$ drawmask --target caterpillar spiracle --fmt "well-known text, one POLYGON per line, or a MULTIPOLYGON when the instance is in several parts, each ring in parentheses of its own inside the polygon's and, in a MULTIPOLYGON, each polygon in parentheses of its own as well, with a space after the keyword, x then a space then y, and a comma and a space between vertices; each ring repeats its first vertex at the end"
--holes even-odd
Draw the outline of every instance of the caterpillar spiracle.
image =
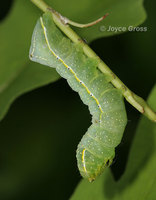
POLYGON ((119 90, 113 87, 108 77, 100 72, 97 68, 97 64, 95 60, 86 56, 81 48, 66 37, 63 34, 56 26, 53 21, 51 13, 47 12, 38 20, 33 33, 29 56, 32 61, 55 68, 60 75, 65 78, 70 86, 74 91, 78 92, 84 104, 88 105, 92 118, 92 124, 87 131, 79 143, 76 154, 79 171, 83 177, 88 179, 90 182, 103 172, 104 168, 111 164, 115 155, 115 147, 120 143, 127 122, 127 118, 122 94, 119 90))

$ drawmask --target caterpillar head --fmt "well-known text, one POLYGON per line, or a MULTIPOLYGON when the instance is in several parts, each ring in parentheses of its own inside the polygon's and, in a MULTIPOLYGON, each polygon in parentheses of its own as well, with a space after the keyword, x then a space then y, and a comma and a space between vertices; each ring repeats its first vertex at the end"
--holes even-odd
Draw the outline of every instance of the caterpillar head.
POLYGON ((99 154, 98 156, 88 150, 84 148, 78 148, 77 153, 78 167, 82 176, 87 179, 90 181, 88 182, 93 182, 96 178, 97 177, 103 172, 105 168, 110 166, 113 160, 115 153, 114 155, 114 151, 112 151, 110 152, 110 156, 108 156, 108 151, 103 152, 103 154, 101 151, 102 157, 99 154), (105 155, 105 156, 103 155, 104 153, 105 155))

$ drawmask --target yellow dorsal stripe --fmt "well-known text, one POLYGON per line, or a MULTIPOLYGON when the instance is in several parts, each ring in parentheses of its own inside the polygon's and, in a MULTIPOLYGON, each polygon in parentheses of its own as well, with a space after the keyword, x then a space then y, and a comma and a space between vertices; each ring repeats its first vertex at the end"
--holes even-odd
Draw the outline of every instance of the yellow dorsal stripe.
POLYGON ((61 61, 64 66, 71 71, 71 72, 79 83, 82 83, 82 86, 85 88, 89 95, 93 95, 91 97, 95 100, 97 104, 99 109, 101 112, 102 114, 103 112, 103 111, 100 105, 98 100, 89 90, 83 82, 79 79, 74 71, 63 61, 60 57, 56 55, 54 51, 51 49, 47 36, 46 29, 44 25, 42 17, 40 17, 40 20, 41 24, 44 34, 47 45, 50 51, 57 59, 61 61))
POLYGON ((85 164, 85 151, 87 150, 83 149, 82 154, 82 158, 83 168, 86 173, 87 173, 86 167, 85 164))

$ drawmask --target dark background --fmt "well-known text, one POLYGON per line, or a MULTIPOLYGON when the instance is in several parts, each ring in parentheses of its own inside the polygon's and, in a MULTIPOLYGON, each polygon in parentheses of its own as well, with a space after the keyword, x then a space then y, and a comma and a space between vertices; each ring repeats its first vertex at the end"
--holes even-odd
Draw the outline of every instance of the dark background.
MULTIPOLYGON (((77 168, 75 154, 77 146, 82 136, 90 125, 91 121, 91 117, 86 106, 81 101, 77 93, 73 92, 67 84, 65 80, 61 79, 59 81, 35 90, 19 97, 12 105, 7 115, 0 124, 0 200, 27 199, 43 199, 47 200, 54 199, 68 199, 81 178, 77 168)), ((91 43, 91 46, 95 51, 110 67, 131 90, 146 99, 155 82, 156 68, 155 54, 156 50, 156 41, 155 37, 156 33, 155 14, 156 3, 155 0, 145 1, 145 7, 149 16, 142 26, 147 26, 148 32, 128 32, 117 36, 99 39, 91 43)), ((128 124, 122 142, 116 150, 116 158, 111 168, 116 182, 124 172, 128 155, 140 114, 130 105, 126 101, 126 106, 128 117, 128 124)), ((6 0, 1 3, 0 12, 0 19, 3 20, 11 8, 12 1, 6 0)))

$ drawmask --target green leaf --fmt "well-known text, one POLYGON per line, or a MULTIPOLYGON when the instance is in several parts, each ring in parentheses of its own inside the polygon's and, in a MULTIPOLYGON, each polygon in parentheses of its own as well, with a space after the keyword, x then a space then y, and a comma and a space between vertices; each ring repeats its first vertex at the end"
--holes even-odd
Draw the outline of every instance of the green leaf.
MULTIPOLYGON (((40 65, 37 69, 37 65, 29 61, 28 55, 32 32, 37 19, 41 13, 30 1, 16 0, 14 4, 10 14, 3 22, 0 26, 0 95, 0 121, 4 116, 12 101, 24 92, 28 91, 40 86, 47 84, 56 80, 59 78, 58 74, 53 70, 51 68, 51 76, 49 73, 49 69, 45 67, 44 71, 41 75, 39 71, 41 67, 40 65), (29 78, 23 73, 27 67, 29 65, 29 78), (38 75, 35 82, 34 77, 31 73, 31 69, 36 71, 35 75, 39 74, 38 75), (19 76, 21 76, 20 81, 14 87, 14 83, 19 76)), ((94 20, 108 12, 110 13, 109 17, 105 20, 97 25, 87 29, 75 29, 83 38, 84 36, 89 42, 96 38, 114 34, 114 32, 106 32, 100 31, 100 28, 103 24, 107 26, 109 25, 114 26, 122 26, 137 25, 143 22, 146 16, 142 4, 142 0, 130 0, 125 1, 121 0, 117 2, 114 0, 104 1, 100 0, 98 1, 80 0, 75 3, 75 1, 68 0, 64 1, 58 0, 60 1, 54 1, 52 6, 61 13, 70 18, 77 21, 84 23, 94 20)))
POLYGON ((54 81, 58 79, 59 77, 55 70, 49 68, 29 61, 28 55, 29 53, 29 48, 31 40, 31 36, 33 31, 33 28, 39 15, 39 11, 29 2, 31 1, 26 1, 16 0, 10 14, 0 25, 0 86, 0 121, 8 109, 13 100, 23 93, 31 90, 35 88, 49 83, 54 81))
POLYGON ((47 84, 56 80, 60 76, 51 68, 50 68, 40 65, 36 63, 31 64, 30 61, 29 63, 22 67, 21 66, 21 70, 17 71, 11 76, 10 76, 9 80, 2 85, 1 84, 0 93, 0 120, 5 115, 10 105, 13 101, 16 98, 22 94, 33 89, 43 85, 47 84))
POLYGON ((87 0, 79 0, 75 1, 71 0, 63 0, 55 1, 51 2, 50 0, 45 2, 49 2, 51 6, 63 15, 74 21, 81 23, 87 23, 95 20, 107 13, 109 13, 109 16, 101 22, 91 27, 82 29, 80 28, 74 28, 77 33, 81 35, 80 36, 84 38, 89 42, 90 42, 98 38, 112 35, 121 33, 120 31, 116 32, 112 31, 108 31, 108 27, 110 26, 115 27, 126 27, 126 31, 129 26, 137 26, 144 22, 146 18, 146 13, 143 6, 143 0, 117 0, 119 1, 113 0, 91 0, 93 1, 87 0))
MULTIPOLYGON (((142 116, 136 132, 135 138, 132 145, 130 154, 126 170, 122 178, 116 183, 113 178, 109 169, 107 169, 103 175, 93 183, 89 183, 84 180, 81 181, 71 199, 71 200, 75 200, 80 199, 84 200, 88 199, 93 200, 95 199, 100 200, 105 200, 109 199, 114 200, 129 200, 133 199, 142 200, 146 199, 150 200, 154 200, 156 195, 156 175, 155 171, 156 161, 156 149, 155 145, 156 139, 156 124, 148 120, 146 117, 142 116)), ((155 86, 149 98, 148 102, 156 111, 156 86, 155 86)))

